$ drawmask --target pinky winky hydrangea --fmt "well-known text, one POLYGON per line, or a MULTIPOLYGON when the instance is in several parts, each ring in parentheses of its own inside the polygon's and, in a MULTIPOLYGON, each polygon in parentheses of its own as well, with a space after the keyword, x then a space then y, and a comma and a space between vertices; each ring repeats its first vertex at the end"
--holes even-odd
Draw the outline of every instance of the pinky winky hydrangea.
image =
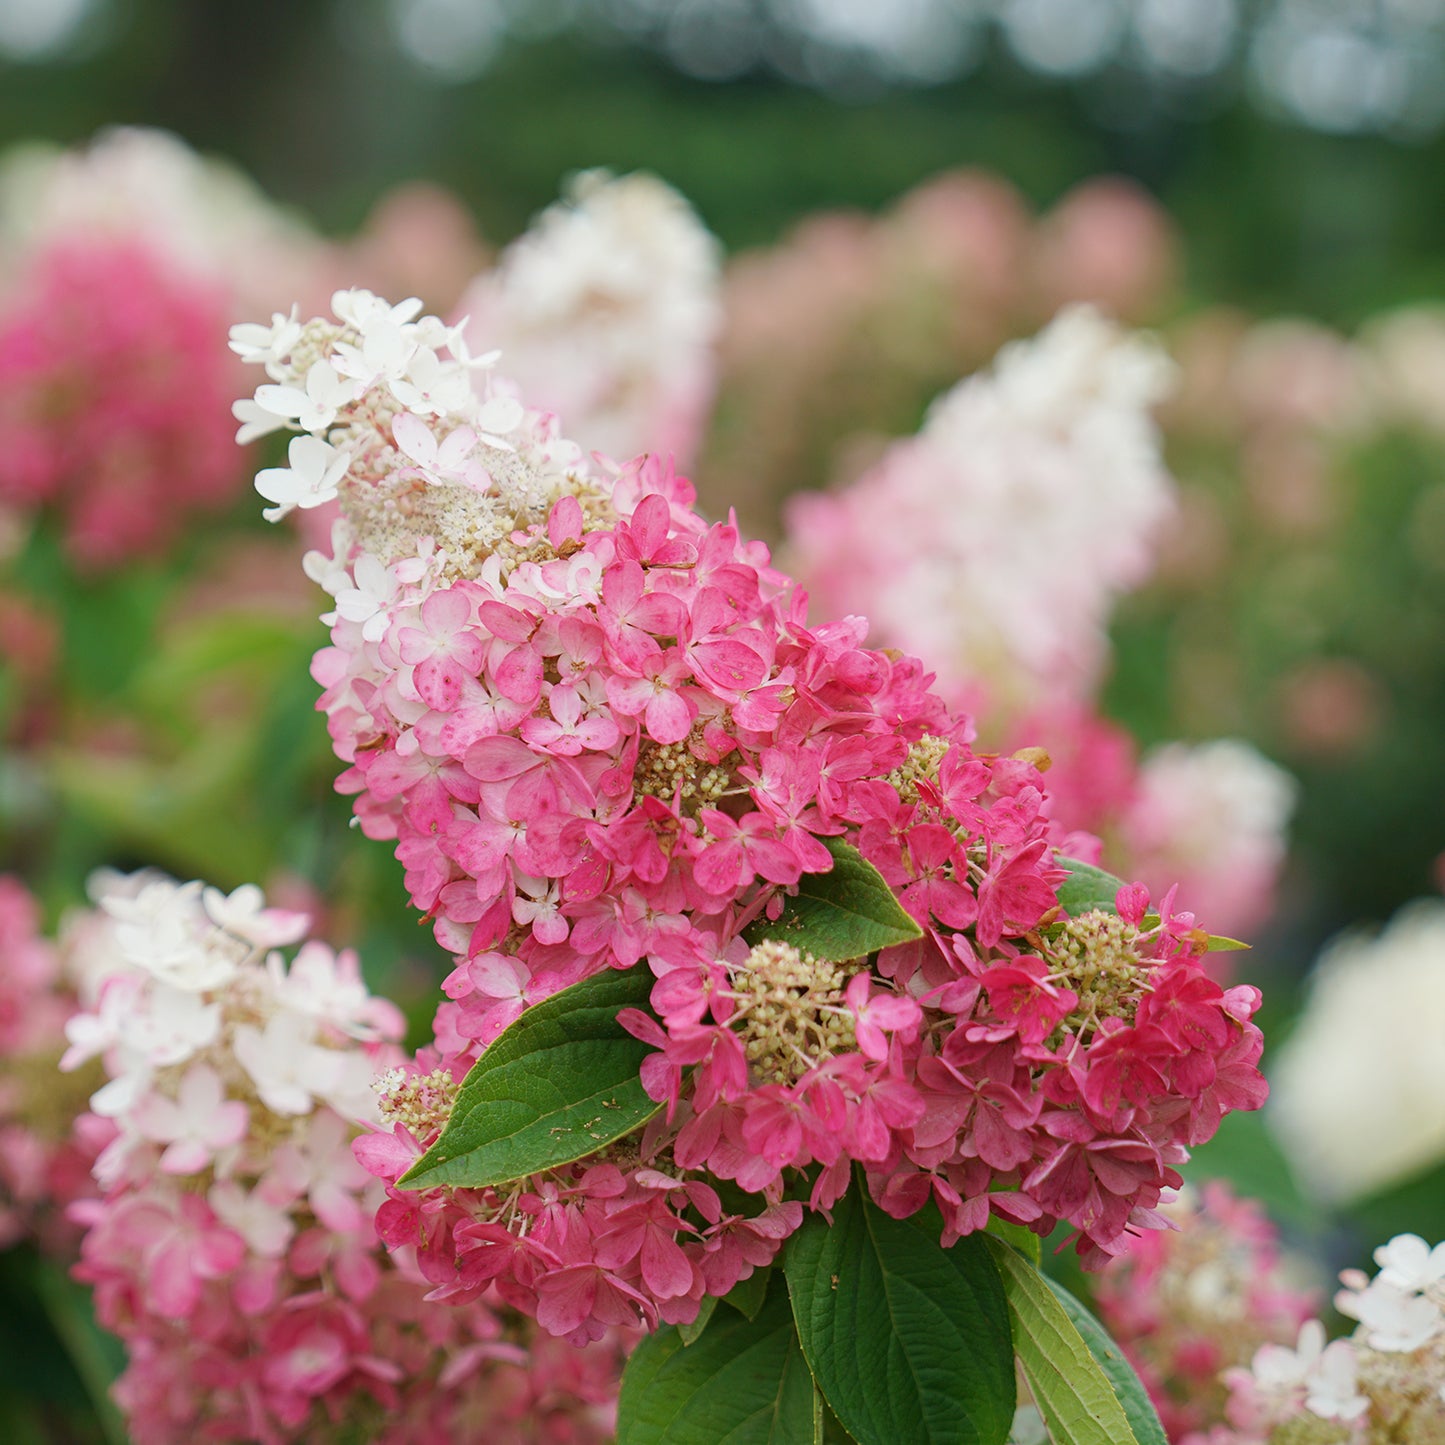
POLYGON ((440 1316, 425 1301, 429 1286, 409 1253, 385 1254, 372 1226, 382 1192, 350 1152, 359 1127, 379 1121, 372 1084, 377 1070, 399 1062, 400 1015, 362 983, 355 955, 308 940, 287 963, 281 949, 302 939, 306 917, 265 907, 260 890, 248 885, 230 894, 143 873, 97 879, 98 910, 72 922, 67 933, 95 1000, 69 1020, 66 1069, 100 1056, 109 1079, 91 1098, 91 1128, 111 1135, 94 1168, 101 1193, 71 1209, 85 1230, 76 1276, 93 1287, 98 1318, 127 1346, 128 1364, 114 1391, 137 1445, 191 1440, 282 1442, 325 1438, 437 1443, 468 1438, 484 1424, 489 1441, 600 1440, 608 1437, 620 1357, 611 1342, 586 1355, 559 1349, 495 1297, 440 1316))
POLYGON ((585 460, 551 418, 472 378, 486 366, 437 320, 354 291, 336 296, 333 319, 238 330, 237 347, 271 373, 246 413, 295 428, 290 468, 262 472, 256 484, 278 512, 340 498, 333 553, 307 565, 336 601, 314 671, 361 827, 396 844, 412 899, 456 961, 437 1014, 435 1046, 384 1085, 389 1129, 361 1142, 358 1157, 392 1187, 377 1224, 393 1248, 414 1248, 439 1297, 465 1303, 491 1287, 554 1334, 584 1342, 621 1323, 684 1322, 770 1261, 807 1217, 859 1187, 896 1219, 936 1205, 945 1244, 982 1229, 993 1214, 1043 1232, 1068 1219, 1090 1263, 1118 1251, 1131 1231, 1149 1227, 1189 1148, 1212 1136, 1224 1112, 1262 1102, 1255 989, 1221 990, 1199 966, 1209 936, 1163 899, 1060 861, 1045 804, 1045 753, 979 754, 968 719, 949 715, 918 660, 866 648, 863 620, 809 625, 803 596, 733 524, 701 519, 690 486, 660 458, 585 460), (644 1109, 626 1121, 609 1093, 578 1125, 592 1152, 557 1146, 552 1165, 418 1188, 404 1174, 443 1161, 459 1083, 523 1011, 570 987, 593 999, 613 981, 607 1021, 639 1051, 644 1109), (800 929, 800 896, 851 887, 874 899, 875 929, 863 942, 800 929))

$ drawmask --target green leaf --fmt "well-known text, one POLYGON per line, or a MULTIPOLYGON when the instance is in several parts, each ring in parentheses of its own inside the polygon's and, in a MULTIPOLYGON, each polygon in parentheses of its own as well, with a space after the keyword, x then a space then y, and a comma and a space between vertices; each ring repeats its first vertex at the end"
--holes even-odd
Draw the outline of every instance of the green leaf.
POLYGON ((1167 1445, 1167 1437, 1156 1410, 1137 1374, 1118 1345, 1088 1309, 1064 1286, 1045 1276, 1046 1283, 1057 1298, 1112 1386, 1140 1445, 1167 1445))
MULTIPOLYGON (((1113 1384, 1051 1284, 1039 1271, 1003 1242, 991 1238, 986 1241, 1002 1278, 1013 1323, 1014 1346, 1029 1388, 1056 1445, 1141 1445, 1113 1384)), ((1108 1345, 1109 1350, 1122 1362, 1116 1346, 1108 1345)))
POLYGON ((1042 1254, 1042 1238, 1024 1226, 1007 1220, 992 1213, 985 1228, 987 1233, 1004 1241, 1036 1267, 1040 1265, 1042 1254))
POLYGON ((1210 934, 1207 938, 1207 952, 1217 952, 1247 950, 1252 946, 1245 942, 1222 936, 1210 934))
POLYGON ((775 1278, 763 1308, 753 1321, 734 1311, 718 1311, 695 1342, 685 1349, 679 1330, 666 1326, 642 1341, 627 1363, 619 1399, 617 1445, 822 1445, 822 1404, 799 1345, 783 1280, 775 1278))
POLYGON ((967 1237, 948 1250, 940 1247, 941 1218, 932 1207, 906 1220, 895 1220, 872 1203, 859 1179, 835 1208, 833 1226, 811 1214, 787 1245, 785 1270, 802 1348, 829 1406, 860 1445, 1003 1445, 1012 1423, 1016 1394, 1007 1304, 999 1274, 981 1237, 967 1237))
POLYGON ((684 1346, 690 1346, 703 1334, 718 1304, 718 1296, 706 1295, 701 1299, 698 1316, 691 1322, 678 1325, 677 1330, 684 1346))
POLYGON ((749 1319, 755 1319, 767 1296, 772 1270, 770 1266, 762 1269, 755 1269, 752 1275, 736 1284, 723 1298, 725 1302, 738 1310, 749 1319))
POLYGON ((572 1162, 637 1129, 661 1107, 644 1093, 638 1069, 654 1047, 631 1036, 616 1020, 621 1008, 646 1006, 653 980, 645 966, 621 971, 610 970, 583 981, 526 1010, 486 1049, 463 1083, 450 1118, 438 1139, 398 1182, 405 1187, 422 1188, 443 1184, 470 1187, 500 1184, 572 1162))
POLYGON ((1111 914, 1117 912, 1115 900, 1119 889, 1126 886, 1123 880, 1093 865, 1058 854, 1053 861, 1069 871, 1069 877, 1060 885, 1057 895, 1059 903, 1072 918, 1097 909, 1111 914))
POLYGON ((96 1323, 90 1294, 49 1261, 41 1260, 37 1266, 34 1279, 36 1293, 58 1338, 63 1344, 85 1388, 92 1411, 107 1445, 124 1445, 128 1437, 120 1412, 111 1396, 111 1388, 124 1367, 125 1357, 119 1341, 96 1323))
POLYGON ((905 911, 880 873, 851 845, 837 838, 822 838, 834 861, 830 872, 806 874, 799 881, 797 894, 786 899, 779 919, 757 921, 745 932, 749 942, 755 944, 769 939, 787 943, 826 961, 845 962, 923 936, 920 928, 905 911))

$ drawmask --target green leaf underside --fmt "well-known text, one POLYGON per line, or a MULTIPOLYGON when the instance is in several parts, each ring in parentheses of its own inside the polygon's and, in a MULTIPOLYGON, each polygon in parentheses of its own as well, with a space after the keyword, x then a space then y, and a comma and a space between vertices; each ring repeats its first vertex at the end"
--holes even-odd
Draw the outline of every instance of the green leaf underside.
POLYGON ((617 1445, 821 1445, 822 1404, 798 1342, 782 1276, 774 1279, 764 1304, 754 1321, 733 1310, 718 1310, 693 1344, 684 1348, 679 1330, 666 1326, 643 1340, 630 1358, 623 1377, 618 1414, 617 1445))
POLYGON ((575 1161, 636 1130, 662 1107, 645 1094, 638 1073, 652 1046, 629 1035, 616 1020, 621 1008, 646 1006, 654 979, 644 966, 621 971, 611 970, 580 982, 529 1008, 489 1046, 467 1075, 442 1135, 398 1182, 404 1187, 425 1188, 440 1185, 475 1187, 502 1184, 575 1161))
POLYGON ((769 939, 788 943, 825 961, 844 962, 922 937, 922 931, 901 905, 879 872, 853 846, 837 838, 821 838, 834 859, 830 872, 806 874, 799 881, 797 895, 786 898, 781 915, 775 920, 758 920, 745 931, 752 945, 769 939))
POLYGON ((1051 1278, 1043 1278, 1080 1334, 1114 1390, 1139 1445, 1168 1445, 1166 1432, 1141 1380, 1119 1346, 1090 1311, 1068 1290, 1051 1278))
POLYGON ((1120 888, 1126 886, 1125 881, 1093 865, 1058 854, 1054 860, 1058 866, 1069 869, 1069 877, 1060 885, 1057 895, 1059 903, 1072 918, 1094 910, 1117 913, 1116 896, 1120 888))
MULTIPOLYGON (((1114 1385, 1065 1308, 1052 1283, 1018 1253, 997 1239, 989 1238, 988 1245, 1003 1281, 1013 1325, 1014 1347, 1034 1400, 1048 1427, 1054 1445, 1145 1445, 1135 1433, 1114 1385)), ((1122 1362, 1122 1357, 1099 1329, 1104 1345, 1122 1362)))
POLYGON ((969 1236, 945 1251, 938 1242, 942 1221, 933 1207, 907 1220, 894 1220, 871 1202, 859 1180, 836 1206, 831 1229, 820 1216, 810 1216, 788 1244, 785 1269, 802 1348, 831 1410, 861 1445, 1004 1445, 1012 1421, 1016 1397, 1012 1344, 1003 1285, 983 1240, 969 1236))

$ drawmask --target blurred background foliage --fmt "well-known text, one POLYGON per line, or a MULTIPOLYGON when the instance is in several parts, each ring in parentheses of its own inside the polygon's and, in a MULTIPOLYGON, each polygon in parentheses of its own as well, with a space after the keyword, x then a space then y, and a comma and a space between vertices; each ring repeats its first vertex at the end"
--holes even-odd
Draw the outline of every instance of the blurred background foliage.
POLYGON ((997 170, 1042 207, 1086 176, 1110 171, 1137 177, 1166 204, 1188 237, 1189 284, 1200 294, 1274 312, 1296 310, 1346 324, 1381 306, 1440 291, 1445 274, 1439 239, 1445 224, 1445 7, 1432 0, 801 0, 150 0, 0 0, 0 143, 35 137, 77 142, 109 122, 157 124, 237 161, 270 193, 335 231, 353 227, 387 186, 421 177, 449 186, 473 208, 487 236, 505 241, 556 194, 558 177, 578 167, 651 168, 682 190, 729 249, 774 241, 794 218, 824 206, 878 207, 939 170, 966 164, 997 170))

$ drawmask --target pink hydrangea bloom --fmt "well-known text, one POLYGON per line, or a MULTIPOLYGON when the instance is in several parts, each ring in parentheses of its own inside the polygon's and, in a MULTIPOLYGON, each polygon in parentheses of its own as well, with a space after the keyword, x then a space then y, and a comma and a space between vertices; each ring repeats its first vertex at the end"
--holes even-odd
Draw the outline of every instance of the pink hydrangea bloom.
POLYGON ((53 244, 30 262, 25 285, 0 306, 0 421, 9 439, 0 468, 0 502, 29 509, 45 506, 63 517, 68 549, 77 562, 89 568, 111 567, 138 555, 155 553, 176 539, 190 512, 215 509, 234 497, 242 479, 232 444, 232 365, 216 344, 225 331, 228 297, 215 286, 176 272, 168 258, 134 242, 73 237, 53 244))
POLYGON ((0 503, 29 521, 40 508, 57 520, 70 558, 87 571, 108 569, 171 547, 197 514, 219 510, 236 497, 245 474, 232 445, 235 363, 222 346, 232 311, 269 303, 271 286, 311 290, 321 258, 319 242, 277 212, 243 180, 160 132, 121 129, 105 133, 86 148, 51 154, 38 147, 14 153, 0 164, 0 416, 7 441, 0 463, 0 503))
POLYGON ((1044 1232, 1067 1218, 1090 1264, 1122 1249, 1131 1230, 1149 1227, 1189 1148, 1211 1137, 1224 1113, 1263 1101, 1254 989, 1221 990, 1200 967, 1205 935, 1165 897, 1153 914, 1141 886, 1069 918, 1059 906, 1059 843, 1035 757, 976 751, 970 721, 949 715, 917 660, 867 648, 862 619, 809 626, 803 594, 730 524, 703 521, 688 483, 650 455, 617 469, 584 462, 546 415, 518 410, 503 434, 481 425, 488 394, 451 386, 473 363, 459 339, 415 309, 352 292, 335 298, 335 319, 272 335, 267 370, 284 387, 322 364, 364 385, 312 438, 344 460, 334 553, 309 565, 338 602, 314 672, 362 828, 395 843, 413 900, 457 962, 436 1019, 437 1046, 386 1089, 390 1133, 358 1146, 366 1166, 392 1186, 377 1225, 390 1244, 413 1247, 441 1297, 467 1302, 493 1286, 551 1331, 582 1343, 623 1322, 681 1321, 774 1257, 807 1208, 828 1209, 860 1165, 880 1206, 901 1217, 937 1200, 947 1241, 982 1228, 993 1211, 1044 1232), (602 971, 647 966, 652 1010, 626 1010, 619 1021, 652 1046, 641 1081, 664 1109, 636 1136, 568 1167, 498 1188, 402 1191, 393 1184, 442 1128, 465 1069, 523 1007, 602 971), (779 942, 749 943, 745 929, 776 914, 802 875, 831 869, 833 839, 855 847, 894 889, 921 936, 868 962, 831 963, 779 942), (409 413, 486 482, 419 478, 409 413))

